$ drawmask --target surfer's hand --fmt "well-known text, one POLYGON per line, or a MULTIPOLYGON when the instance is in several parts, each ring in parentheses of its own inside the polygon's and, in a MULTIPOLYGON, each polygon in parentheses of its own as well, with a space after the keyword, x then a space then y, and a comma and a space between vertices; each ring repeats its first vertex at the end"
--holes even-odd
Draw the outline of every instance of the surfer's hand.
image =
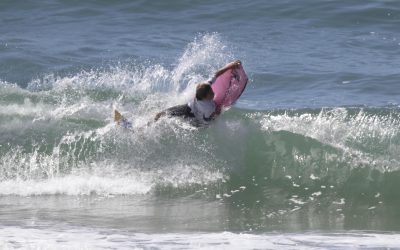
POLYGON ((241 65, 241 61, 239 60, 235 60, 237 61, 234 61, 228 64, 228 67, 231 68, 235 68, 241 65))
POLYGON ((222 68, 218 70, 215 74, 216 77, 220 76, 222 74, 226 71, 230 69, 232 69, 239 66, 241 63, 240 59, 235 61, 231 62, 227 64, 222 68))
POLYGON ((241 63, 241 61, 239 60, 237 60, 233 62, 234 65, 239 66, 241 63))

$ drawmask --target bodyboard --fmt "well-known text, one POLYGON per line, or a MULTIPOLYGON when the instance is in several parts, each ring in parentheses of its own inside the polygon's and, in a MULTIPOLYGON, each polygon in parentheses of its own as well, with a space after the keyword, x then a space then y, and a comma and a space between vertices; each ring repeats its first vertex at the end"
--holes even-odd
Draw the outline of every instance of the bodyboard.
POLYGON ((215 94, 214 99, 216 106, 217 111, 221 111, 223 108, 227 108, 233 105, 239 98, 247 86, 248 78, 241 64, 236 67, 228 70, 219 76, 217 78, 212 85, 212 88, 215 94))

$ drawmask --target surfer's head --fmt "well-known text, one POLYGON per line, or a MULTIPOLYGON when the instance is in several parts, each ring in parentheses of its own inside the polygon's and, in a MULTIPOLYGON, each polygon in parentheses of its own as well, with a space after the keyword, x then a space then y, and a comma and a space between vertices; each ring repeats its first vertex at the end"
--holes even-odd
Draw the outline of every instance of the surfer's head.
POLYGON ((201 83, 197 85, 196 90, 196 99, 199 100, 213 100, 214 96, 214 93, 212 89, 210 84, 206 83, 201 83))

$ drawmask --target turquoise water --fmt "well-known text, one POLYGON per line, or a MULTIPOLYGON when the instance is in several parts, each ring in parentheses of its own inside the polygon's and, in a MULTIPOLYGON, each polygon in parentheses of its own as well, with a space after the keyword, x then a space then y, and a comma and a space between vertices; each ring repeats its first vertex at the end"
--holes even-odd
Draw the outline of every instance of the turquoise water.
POLYGON ((166 248, 170 249, 203 248, 271 249, 280 248, 294 249, 398 248, 400 244, 400 189, 399 78, 398 67, 400 3, 393 1, 374 2, 370 1, 254 1, 250 2, 166 1, 49 1, 1 1, 0 6, 0 116, 0 227, 0 246, 7 249, 21 248, 36 249, 166 248), (237 58, 241 59, 249 77, 249 85, 235 106, 228 110, 208 129, 196 129, 178 119, 164 119, 153 125, 142 128, 159 111, 170 106, 185 103, 193 96, 195 84, 206 79, 221 66, 237 58), (135 133, 116 128, 112 120, 112 109, 117 109, 134 122, 135 133))

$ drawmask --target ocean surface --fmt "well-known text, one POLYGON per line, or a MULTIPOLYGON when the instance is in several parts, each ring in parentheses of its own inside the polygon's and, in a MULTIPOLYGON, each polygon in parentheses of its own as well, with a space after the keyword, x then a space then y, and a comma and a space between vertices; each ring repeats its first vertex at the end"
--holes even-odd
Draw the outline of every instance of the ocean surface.
POLYGON ((78 0, 0 0, 0 249, 400 249, 400 1, 330 0, 179 1, 78 0), (234 59, 240 59, 249 77, 249 85, 237 103, 207 128, 194 128, 180 119, 164 119, 145 127, 158 111, 170 106, 185 103, 193 96, 195 84, 209 78, 216 70, 234 59), (134 132, 117 127, 112 120, 113 109, 118 109, 133 122, 134 132))

